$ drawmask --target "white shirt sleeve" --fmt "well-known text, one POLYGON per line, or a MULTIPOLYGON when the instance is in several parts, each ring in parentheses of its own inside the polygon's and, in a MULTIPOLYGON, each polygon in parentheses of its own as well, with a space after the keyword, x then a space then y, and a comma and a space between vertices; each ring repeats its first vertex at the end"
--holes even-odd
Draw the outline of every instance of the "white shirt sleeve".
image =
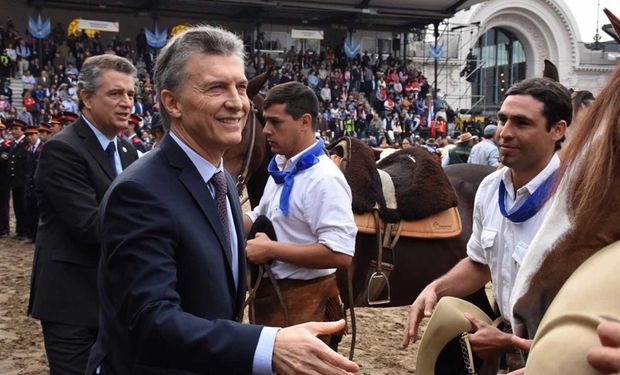
POLYGON ((303 203, 305 219, 313 232, 317 234, 318 242, 328 247, 333 251, 353 256, 355 249, 355 238, 357 231, 351 206, 352 204, 351 191, 343 175, 327 174, 321 178, 311 181, 307 190, 313 193, 305 195, 303 203))
POLYGON ((472 223, 472 233, 467 244, 467 256, 472 260, 478 263, 488 264, 482 240, 482 206, 479 200, 481 196, 481 189, 478 189, 475 199, 472 223))

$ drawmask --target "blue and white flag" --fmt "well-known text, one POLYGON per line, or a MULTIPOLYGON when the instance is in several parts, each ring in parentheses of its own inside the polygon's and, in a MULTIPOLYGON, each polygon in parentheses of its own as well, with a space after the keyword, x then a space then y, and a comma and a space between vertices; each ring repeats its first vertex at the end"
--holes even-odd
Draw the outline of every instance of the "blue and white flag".
POLYGON ((28 25, 28 30, 31 35, 35 38, 40 40, 46 38, 51 32, 51 24, 49 16, 44 22, 41 18, 41 16, 39 13, 37 20, 36 20, 29 16, 28 25))
POLYGON ((435 45, 429 43, 429 49, 430 55, 434 60, 438 60, 442 58, 443 52, 443 44, 438 43, 435 45))
POLYGON ((355 58, 360 52, 361 48, 361 43, 355 43, 350 36, 349 38, 345 39, 344 47, 344 51, 347 57, 351 59, 355 58))
POLYGON ((168 33, 167 28, 160 32, 156 23, 153 33, 145 27, 144 29, 147 41, 147 43, 150 47, 157 48, 162 48, 166 43, 168 37, 168 33))

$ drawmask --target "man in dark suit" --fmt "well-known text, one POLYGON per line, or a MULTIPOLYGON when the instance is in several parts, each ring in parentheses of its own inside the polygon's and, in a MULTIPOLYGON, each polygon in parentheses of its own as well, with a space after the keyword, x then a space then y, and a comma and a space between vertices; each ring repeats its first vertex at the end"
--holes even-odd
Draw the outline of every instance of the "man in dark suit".
POLYGON ((126 126, 133 105, 135 68, 127 59, 111 55, 99 55, 86 60, 79 75, 78 92, 82 114, 77 121, 52 137, 43 147, 35 177, 35 182, 40 218, 35 248, 28 313, 41 321, 51 374, 83 374, 90 349, 97 335, 98 324, 97 267, 102 239, 98 224, 99 204, 113 179, 137 159, 137 152, 130 143, 116 137, 126 126))
POLYGON ((164 127, 170 130, 161 143, 124 172, 109 189, 101 204, 102 254, 99 266, 100 324, 99 335, 91 353, 86 374, 271 374, 275 371, 280 374, 344 374, 358 370, 357 366, 331 350, 315 336, 334 332, 344 327, 344 320, 327 323, 309 323, 282 329, 237 323, 245 295, 245 259, 242 213, 233 180, 223 168, 222 156, 227 149, 239 144, 249 108, 243 62, 243 43, 237 36, 221 29, 204 26, 190 29, 170 40, 159 54, 155 70, 156 84, 161 103, 160 114, 164 127))
POLYGON ((26 163, 26 180, 24 198, 24 213, 25 215, 24 242, 28 244, 33 244, 36 236, 39 215, 36 200, 34 176, 38 162, 39 157, 43 147, 43 143, 39 138, 39 128, 30 125, 26 130, 25 134, 28 141, 26 163))
POLYGON ((15 217, 16 226, 15 231, 15 237, 19 240, 23 240, 25 233, 25 218, 24 199, 26 180, 26 162, 28 141, 24 133, 26 129, 27 125, 24 121, 18 119, 14 119, 11 125, 11 131, 14 140, 9 151, 9 183, 11 190, 12 200, 15 217))
POLYGON ((6 126, 3 122, 3 120, 0 116, 0 238, 8 236, 10 232, 9 223, 10 190, 9 177, 9 163, 10 151, 12 143, 12 139, 5 138, 4 134, 6 131, 6 126))

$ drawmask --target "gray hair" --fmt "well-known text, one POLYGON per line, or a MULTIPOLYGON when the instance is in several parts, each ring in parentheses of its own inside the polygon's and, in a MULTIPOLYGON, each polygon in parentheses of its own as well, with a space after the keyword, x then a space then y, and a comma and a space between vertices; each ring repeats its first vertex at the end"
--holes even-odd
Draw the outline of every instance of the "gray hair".
POLYGON ((131 62, 125 58, 114 55, 104 54, 87 58, 84 62, 81 70, 78 76, 78 83, 77 92, 79 100, 79 110, 81 111, 84 105, 82 101, 80 93, 83 91, 91 92, 95 92, 101 82, 101 75, 104 70, 111 70, 123 73, 136 77, 137 70, 131 62))
MULTIPOLYGON (((233 33, 218 27, 204 25, 191 28, 172 38, 160 52, 157 57, 154 72, 154 81, 158 98, 163 89, 176 93, 181 90, 186 80, 185 66, 189 58, 194 54, 199 53, 217 55, 236 55, 244 62, 244 46, 242 40, 233 33)), ((171 119, 164 106, 160 104, 160 115, 163 127, 169 131, 171 119)))

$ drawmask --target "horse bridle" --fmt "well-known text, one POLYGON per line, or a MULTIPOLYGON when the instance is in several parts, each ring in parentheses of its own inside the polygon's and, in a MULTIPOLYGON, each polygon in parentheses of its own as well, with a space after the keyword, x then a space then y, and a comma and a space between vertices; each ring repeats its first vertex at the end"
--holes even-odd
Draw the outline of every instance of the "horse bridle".
MULTIPOLYGON (((239 196, 241 197, 245 188, 246 187, 249 173, 249 168, 256 140, 255 117, 256 119, 256 109, 253 103, 250 100, 250 110, 248 113, 251 118, 250 123, 250 142, 246 153, 243 161, 241 173, 237 177, 236 187, 239 196)), ((241 200, 241 205, 245 204, 249 198, 249 196, 241 200)))

